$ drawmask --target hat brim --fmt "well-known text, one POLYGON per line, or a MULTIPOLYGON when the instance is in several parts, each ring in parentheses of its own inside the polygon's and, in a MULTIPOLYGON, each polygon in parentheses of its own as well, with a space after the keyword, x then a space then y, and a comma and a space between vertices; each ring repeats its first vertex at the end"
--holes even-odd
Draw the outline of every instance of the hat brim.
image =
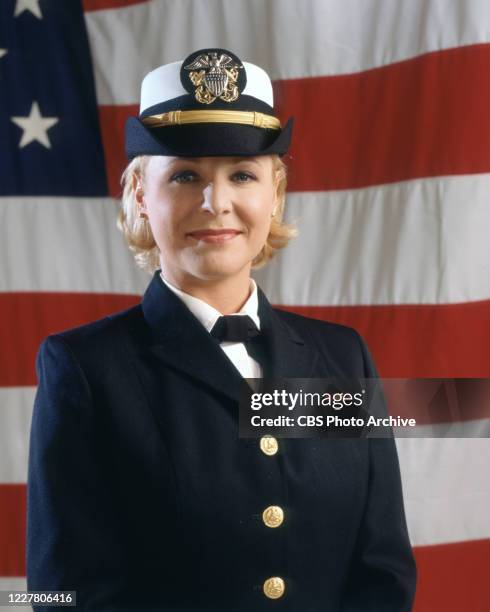
POLYGON ((289 119, 282 130, 264 129, 246 125, 222 123, 190 124, 157 128, 148 128, 136 117, 131 117, 126 121, 125 140, 125 146, 128 160, 140 155, 155 155, 192 157, 215 156, 252 156, 272 154, 284 155, 288 151, 292 136, 293 118, 289 119))

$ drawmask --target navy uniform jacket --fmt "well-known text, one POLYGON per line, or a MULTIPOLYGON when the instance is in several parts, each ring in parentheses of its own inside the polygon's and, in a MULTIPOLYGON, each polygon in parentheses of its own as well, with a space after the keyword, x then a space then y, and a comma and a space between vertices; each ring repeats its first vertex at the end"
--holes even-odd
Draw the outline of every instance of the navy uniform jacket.
MULTIPOLYGON (((411 610, 415 586, 415 568, 405 522, 398 461, 393 439, 278 439, 279 449, 275 455, 265 455, 256 439, 237 438, 237 403, 244 380, 208 332, 162 281, 157 270, 139 305, 87 325, 50 336, 41 345, 36 364, 39 382, 33 414, 30 445, 28 489, 27 574, 29 590, 77 590, 78 610, 158 610, 341 611, 405 612, 411 610), (283 577, 286 589, 282 597, 270 600, 263 592, 264 581, 271 576, 283 577), (284 510, 284 523, 273 529, 264 524, 261 512, 271 504, 284 510)), ((272 374, 277 377, 372 377, 377 375, 364 343, 355 330, 273 309, 259 288, 259 317, 271 355, 272 374)))

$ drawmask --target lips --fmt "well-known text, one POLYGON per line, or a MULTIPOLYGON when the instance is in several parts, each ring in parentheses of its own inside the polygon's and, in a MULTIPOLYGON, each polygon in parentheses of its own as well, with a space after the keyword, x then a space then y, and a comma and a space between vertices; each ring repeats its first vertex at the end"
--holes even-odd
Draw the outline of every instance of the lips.
POLYGON ((241 231, 230 228, 216 229, 207 229, 197 230, 193 232, 189 232, 187 235, 197 240, 200 240, 205 242, 218 243, 225 242, 233 239, 238 235, 242 233, 241 231))

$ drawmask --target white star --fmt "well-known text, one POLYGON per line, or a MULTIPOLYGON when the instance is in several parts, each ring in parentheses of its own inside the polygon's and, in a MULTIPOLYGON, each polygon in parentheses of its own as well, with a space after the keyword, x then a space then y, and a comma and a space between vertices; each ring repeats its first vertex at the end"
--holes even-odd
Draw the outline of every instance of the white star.
POLYGON ((42 15, 41 10, 39 6, 39 0, 16 0, 16 4, 15 8, 14 17, 17 17, 25 11, 27 10, 31 12, 35 16, 40 19, 42 19, 42 15))
POLYGON ((34 141, 37 141, 47 148, 51 148, 51 143, 46 132, 60 120, 56 117, 42 117, 38 104, 35 100, 32 104, 30 113, 28 117, 11 117, 11 121, 24 130, 18 148, 22 148, 34 141))
POLYGON ((8 52, 8 51, 9 50, 5 49, 0 48, 0 58, 4 57, 8 52))

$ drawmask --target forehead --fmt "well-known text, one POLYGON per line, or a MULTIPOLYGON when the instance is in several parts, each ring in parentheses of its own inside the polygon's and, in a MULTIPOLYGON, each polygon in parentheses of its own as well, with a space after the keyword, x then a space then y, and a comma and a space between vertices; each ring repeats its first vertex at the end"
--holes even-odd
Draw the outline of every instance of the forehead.
POLYGON ((219 157, 191 157, 151 156, 148 164, 155 170, 163 170, 174 166, 183 164, 209 168, 226 167, 233 166, 242 163, 247 163, 252 164, 258 167, 268 167, 271 162, 271 155, 267 156, 241 156, 233 157, 229 156, 219 157))

